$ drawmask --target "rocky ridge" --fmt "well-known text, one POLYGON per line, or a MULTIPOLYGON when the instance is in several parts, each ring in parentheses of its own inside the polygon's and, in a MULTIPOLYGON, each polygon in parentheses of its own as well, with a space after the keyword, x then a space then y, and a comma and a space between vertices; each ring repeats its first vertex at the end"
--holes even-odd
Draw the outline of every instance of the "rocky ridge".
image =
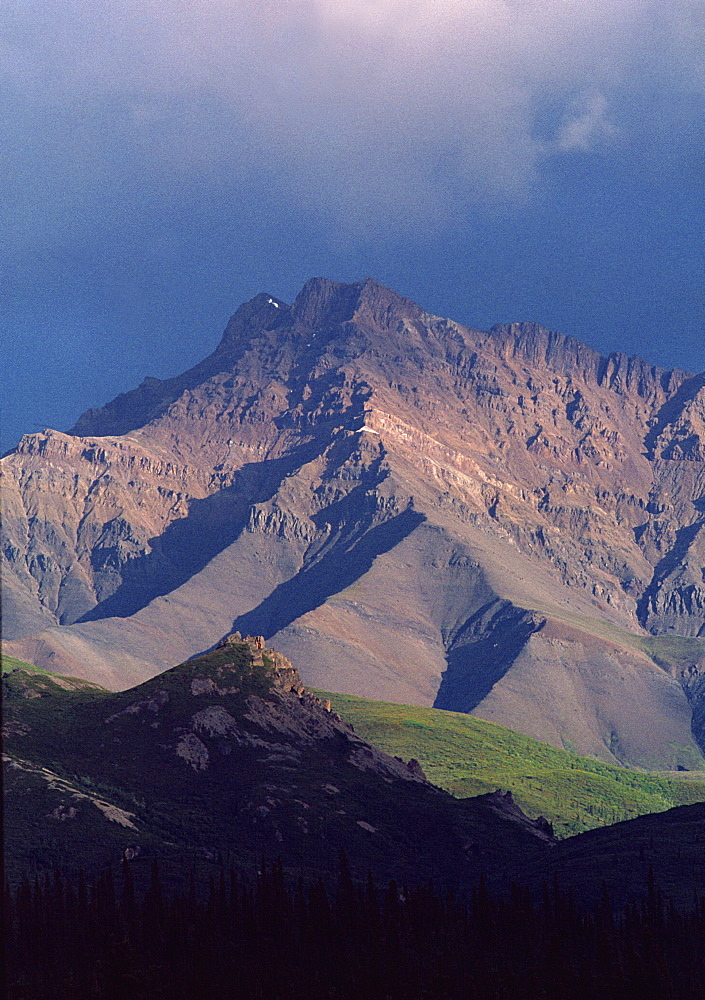
POLYGON ((555 840, 545 821, 531 821, 503 795, 461 802, 427 782, 417 762, 391 757, 364 741, 322 700, 307 691, 287 657, 267 647, 261 637, 242 637, 237 633, 224 639, 216 649, 120 694, 67 688, 53 679, 16 670, 4 679, 6 856, 10 878, 31 870, 98 871, 121 861, 156 857, 182 881, 188 866, 228 862, 250 875, 263 857, 280 858, 300 874, 333 871, 343 849, 360 877, 372 869, 386 877, 439 877, 444 883, 458 878, 471 881, 481 873, 494 877, 515 866, 517 857, 540 857, 555 840))
POLYGON ((645 767, 703 766, 702 677, 705 671, 705 519, 705 377, 665 371, 619 354, 604 358, 583 344, 530 323, 501 325, 483 333, 434 316, 371 280, 350 285, 313 278, 290 306, 265 293, 238 309, 213 355, 180 377, 151 380, 103 408, 83 415, 68 435, 53 431, 27 436, 5 461, 5 626, 14 655, 70 673, 87 674, 113 688, 126 687, 236 630, 262 633, 303 664, 306 681, 328 689, 475 712, 559 745, 645 767))

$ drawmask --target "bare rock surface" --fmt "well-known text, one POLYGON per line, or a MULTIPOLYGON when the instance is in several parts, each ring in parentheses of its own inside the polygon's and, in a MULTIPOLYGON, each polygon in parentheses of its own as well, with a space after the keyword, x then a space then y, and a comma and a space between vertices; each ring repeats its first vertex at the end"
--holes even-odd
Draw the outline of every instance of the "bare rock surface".
POLYGON ((214 644, 234 629, 264 636, 301 663, 305 682, 344 692, 474 712, 554 743, 621 762, 663 767, 702 766, 705 627, 705 376, 661 370, 619 353, 606 358, 577 341, 526 322, 479 331, 436 317, 371 280, 349 285, 313 278, 290 306, 266 293, 239 307, 214 354, 176 379, 153 380, 80 418, 72 431, 29 434, 3 462, 5 635, 7 652, 53 670, 85 676, 114 689, 126 688, 214 644))

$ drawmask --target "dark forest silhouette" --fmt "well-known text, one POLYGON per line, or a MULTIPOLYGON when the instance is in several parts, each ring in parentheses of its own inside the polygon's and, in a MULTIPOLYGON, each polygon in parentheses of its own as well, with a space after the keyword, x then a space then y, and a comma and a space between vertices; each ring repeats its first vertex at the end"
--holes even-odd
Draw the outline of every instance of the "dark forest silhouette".
POLYGON ((23 881, 15 890, 5 889, 5 932, 7 992, 14 1000, 133 1000, 206 998, 210 1000, 561 1000, 701 1000, 705 986, 705 905, 696 904, 690 913, 679 913, 665 904, 651 877, 643 899, 617 915, 606 896, 592 912, 582 910, 556 885, 544 888, 542 900, 516 885, 505 897, 493 898, 481 883, 467 902, 439 896, 431 886, 409 890, 396 885, 354 884, 342 858, 336 886, 287 883, 280 864, 264 865, 256 879, 246 882, 234 873, 219 872, 207 886, 197 886, 192 877, 183 890, 167 895, 155 860, 145 891, 136 891, 129 862, 117 877, 109 870, 92 883, 67 881, 59 874, 23 881))

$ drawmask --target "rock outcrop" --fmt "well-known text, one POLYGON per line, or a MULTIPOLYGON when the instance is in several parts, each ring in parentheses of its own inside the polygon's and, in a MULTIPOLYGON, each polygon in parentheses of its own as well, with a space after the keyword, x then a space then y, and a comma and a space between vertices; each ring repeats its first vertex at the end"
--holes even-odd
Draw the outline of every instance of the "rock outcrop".
POLYGON ((213 355, 180 377, 150 380, 104 407, 84 414, 69 434, 49 431, 27 436, 4 462, 5 635, 15 656, 120 689, 212 645, 227 632, 262 634, 301 663, 307 683, 357 694, 472 711, 544 739, 621 762, 663 767, 702 766, 704 741, 702 687, 691 680, 705 652, 705 377, 664 371, 619 353, 606 358, 570 338, 524 322, 478 331, 435 317, 371 280, 349 285, 313 278, 290 306, 264 293, 238 309, 213 355))

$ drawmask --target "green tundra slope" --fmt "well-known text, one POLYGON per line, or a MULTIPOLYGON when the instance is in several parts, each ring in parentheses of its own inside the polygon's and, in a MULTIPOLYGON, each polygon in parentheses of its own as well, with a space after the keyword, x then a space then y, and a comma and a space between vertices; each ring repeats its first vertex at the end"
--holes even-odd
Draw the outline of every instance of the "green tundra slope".
POLYGON ((331 700, 333 709, 355 728, 356 733, 389 754, 405 759, 417 758, 429 780, 460 798, 502 789, 511 791, 520 807, 531 817, 544 816, 553 824, 556 835, 563 837, 645 814, 664 811, 678 805, 705 801, 705 773, 697 771, 660 773, 624 769, 548 746, 498 725, 464 714, 429 708, 405 706, 327 692, 317 694, 331 700))
MULTIPOLYGON (((429 781, 461 798, 492 792, 499 788, 511 791, 520 807, 531 817, 545 816, 553 825, 557 836, 563 837, 641 815, 663 811, 679 805, 705 801, 705 774, 699 771, 659 773, 623 769, 548 746, 523 735, 465 714, 427 708, 406 706, 321 691, 318 695, 331 700, 333 709, 355 728, 356 733, 392 756, 418 759, 429 781)), ((21 685, 25 697, 36 697, 57 689, 90 696, 101 691, 97 686, 82 680, 52 674, 2 654, 2 671, 6 676, 15 672, 16 682, 8 676, 9 690, 21 685)), ((54 699, 57 714, 70 703, 54 699)))
POLYGON ((79 677, 70 677, 57 674, 3 653, 0 657, 0 661, 3 678, 14 674, 23 679, 27 691, 32 690, 40 694, 58 690, 81 692, 100 692, 108 694, 106 690, 98 685, 79 677))
POLYGON ((32 664, 27 663, 14 657, 2 653, 0 658, 2 667, 2 674, 8 674, 15 670, 22 670, 34 673, 48 674, 49 672, 32 664))

